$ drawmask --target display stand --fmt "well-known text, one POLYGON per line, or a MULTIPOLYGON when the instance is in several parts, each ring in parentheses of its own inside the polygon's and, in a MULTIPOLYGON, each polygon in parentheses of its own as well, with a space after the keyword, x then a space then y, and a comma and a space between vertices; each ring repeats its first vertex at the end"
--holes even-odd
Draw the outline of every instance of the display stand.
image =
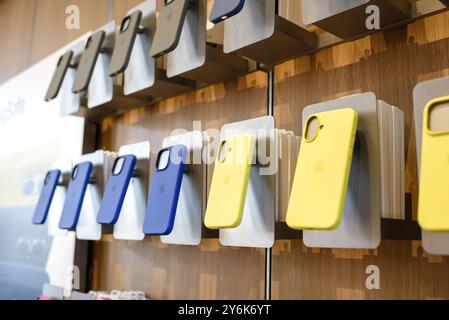
MULTIPOLYGON (((268 116, 225 125, 222 129, 221 138, 225 139, 235 135, 248 134, 253 135, 256 141, 256 150, 248 186, 243 214, 243 218, 240 225, 236 228, 228 229, 220 229, 219 239, 221 244, 227 246, 271 248, 274 244, 275 236, 274 198, 275 184, 274 174, 277 172, 277 133, 275 129, 275 124, 273 116, 268 116)), ((222 197, 227 197, 224 193, 222 197)))
POLYGON ((113 238, 123 240, 143 240, 145 236, 143 232, 143 223, 145 215, 146 203, 146 199, 148 192, 148 185, 150 162, 150 153, 151 155, 150 143, 148 141, 120 147, 119 157, 132 154, 136 156, 137 161, 135 167, 135 171, 129 183, 118 219, 114 226, 113 238))
MULTIPOLYGON (((383 212, 388 213, 401 206, 393 204, 404 202, 403 197, 385 186, 393 187, 404 184, 403 174, 397 177, 391 174, 391 169, 400 167, 404 163, 399 160, 402 154, 392 147, 401 144, 399 132, 393 132, 393 107, 377 99, 373 93, 365 93, 346 97, 306 107, 303 113, 303 125, 309 116, 315 113, 343 108, 353 108, 358 114, 358 124, 357 135, 352 162, 342 221, 337 229, 329 231, 303 230, 304 244, 309 247, 334 248, 373 249, 379 246, 381 239, 381 217, 383 212), (388 157, 391 153, 394 157, 388 157)), ((404 188, 398 187, 399 192, 404 188)), ((397 150, 404 148, 402 140, 402 147, 397 150)))
MULTIPOLYGON (((182 27, 180 31, 179 40, 175 49, 167 54, 167 74, 169 78, 179 76, 205 84, 213 84, 236 78, 249 72, 249 62, 241 57, 231 54, 230 55, 224 54, 222 46, 215 44, 207 43, 206 38, 207 10, 205 1, 192 1, 189 6, 182 22, 182 27)), ((155 32, 167 32, 164 30, 158 30, 155 32)), ((160 16, 164 17, 163 12, 160 16)))
POLYGON ((202 234, 202 225, 204 209, 205 207, 203 198, 206 181, 205 165, 202 161, 202 151, 205 138, 203 133, 199 131, 195 131, 173 136, 164 139, 162 146, 166 148, 178 145, 183 145, 187 147, 188 153, 187 168, 183 175, 180 193, 178 201, 174 225, 171 233, 165 236, 161 236, 161 242, 168 244, 188 245, 195 246, 201 244, 202 234))

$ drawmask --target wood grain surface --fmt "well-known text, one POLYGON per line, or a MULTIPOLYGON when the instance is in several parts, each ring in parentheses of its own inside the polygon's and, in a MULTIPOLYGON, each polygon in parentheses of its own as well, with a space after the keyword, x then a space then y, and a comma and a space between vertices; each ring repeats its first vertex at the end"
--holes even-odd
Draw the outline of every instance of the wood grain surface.
POLYGON ((2 83, 30 66, 31 55, 33 22, 34 9, 36 2, 35 0, 2 0, 0 3, 0 39, 1 43, 0 58, 0 83, 2 83))

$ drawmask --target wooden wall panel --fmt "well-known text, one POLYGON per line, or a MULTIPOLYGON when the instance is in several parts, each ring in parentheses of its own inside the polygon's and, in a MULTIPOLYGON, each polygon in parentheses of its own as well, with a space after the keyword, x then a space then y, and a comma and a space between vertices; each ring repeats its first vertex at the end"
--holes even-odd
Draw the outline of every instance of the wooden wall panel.
POLYGON ((35 23, 33 37, 33 45, 31 57, 32 64, 45 57, 50 53, 58 49, 89 31, 92 31, 107 23, 109 19, 109 0, 60 0, 56 1, 52 0, 35 0, 36 4, 35 23), (66 28, 66 18, 67 20, 66 8, 70 5, 75 5, 79 7, 80 11, 80 30, 70 30, 66 28))
MULTIPOLYGON (((200 247, 170 246, 162 245, 157 237, 148 238, 142 242, 110 241, 107 236, 103 241, 94 243, 93 289, 98 290, 124 289, 131 290, 143 290, 153 299, 264 299, 264 250, 237 248, 228 248, 220 246, 217 240, 204 240, 200 247)), ((202 130, 221 128, 222 124, 265 115, 266 111, 266 74, 258 72, 224 84, 212 86, 138 110, 129 112, 121 116, 105 120, 102 125, 102 135, 101 144, 104 149, 117 150, 121 145, 146 140, 151 142, 153 153, 152 168, 154 165, 154 155, 161 146, 162 139, 178 128, 189 130, 193 130, 193 121, 201 121, 202 130)))
MULTIPOLYGON (((414 121, 413 116, 413 90, 416 84, 422 81, 449 75, 449 13, 445 12, 416 22, 412 24, 323 50, 315 54, 284 63, 276 68, 276 118, 279 127, 292 130, 297 134, 301 133, 301 115, 305 106, 350 94, 372 91, 381 99, 398 107, 405 113, 406 178, 405 191, 411 194, 411 216, 416 217, 418 187, 414 121)), ((449 298, 449 279, 448 258, 437 257, 431 259, 423 255, 419 243, 389 241, 384 243, 377 251, 344 251, 344 257, 333 257, 329 250, 306 250, 296 241, 276 242, 273 260, 273 281, 276 298, 382 298, 449 298), (371 264, 379 265, 382 275, 382 289, 378 291, 369 291, 364 288, 365 268, 371 264)))
POLYGON ((0 56, 0 84, 25 69, 30 65, 30 55, 32 43, 33 17, 36 0, 2 0, 0 3, 0 41, 1 45, 0 56))
POLYGON ((273 299, 402 299, 449 299, 449 258, 430 256, 424 253, 419 241, 386 241, 376 250, 311 249, 306 247, 299 241, 278 241, 273 251, 273 299), (380 285, 380 290, 367 290, 365 283, 369 275, 365 272, 369 266, 379 267, 380 285))
POLYGON ((254 249, 247 249, 225 248, 220 246, 217 240, 203 240, 201 247, 163 245, 157 237, 153 237, 141 242, 119 241, 111 241, 105 240, 95 243, 94 250, 93 275, 93 290, 142 290, 152 299, 263 299, 264 281, 264 258, 263 251, 254 249))

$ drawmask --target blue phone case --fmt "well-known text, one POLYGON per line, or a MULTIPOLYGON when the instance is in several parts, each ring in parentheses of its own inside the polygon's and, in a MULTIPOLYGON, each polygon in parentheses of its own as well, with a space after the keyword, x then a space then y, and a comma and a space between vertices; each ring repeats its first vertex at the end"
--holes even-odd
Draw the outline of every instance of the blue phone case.
POLYGON ((144 233, 150 235, 166 235, 170 234, 173 228, 182 181, 187 154, 187 148, 183 145, 179 145, 161 150, 158 155, 156 165, 156 171, 153 177, 150 194, 149 193, 148 205, 144 222, 144 233), (165 150, 169 150, 169 159, 168 164, 165 169, 157 169, 161 156, 165 150))
POLYGON ((97 222, 101 224, 115 224, 118 220, 125 197, 137 162, 137 159, 135 155, 128 155, 117 158, 114 164, 111 177, 109 178, 97 218, 97 222), (123 161, 122 166, 119 173, 114 174, 115 169, 119 162, 119 161, 123 161))
POLYGON ((93 167, 92 162, 84 162, 77 165, 74 169, 72 173, 72 178, 70 182, 68 187, 66 199, 64 204, 60 221, 59 226, 62 229, 73 229, 76 227, 84 198, 87 187, 92 173, 93 167), (73 175, 76 171, 76 176, 73 175))
POLYGON ((215 24, 217 24, 237 14, 242 10, 244 6, 245 0, 215 0, 211 13, 210 17, 210 21, 215 24))
POLYGON ((33 215, 32 222, 33 224, 40 225, 45 223, 48 213, 58 182, 61 175, 61 170, 52 170, 47 173, 41 193, 33 215))

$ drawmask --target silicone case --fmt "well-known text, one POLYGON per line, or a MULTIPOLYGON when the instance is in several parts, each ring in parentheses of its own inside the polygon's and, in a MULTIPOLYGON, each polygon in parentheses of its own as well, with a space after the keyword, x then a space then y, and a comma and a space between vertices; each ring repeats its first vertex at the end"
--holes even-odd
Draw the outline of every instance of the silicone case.
POLYGON ((161 150, 158 154, 156 164, 156 171, 153 175, 144 224, 144 233, 150 235, 166 235, 170 234, 173 228, 182 181, 187 154, 187 148, 183 145, 178 145, 161 150), (157 168, 162 155, 165 151, 169 151, 169 156, 167 166, 161 169, 157 168))
POLYGON ((108 69, 108 74, 111 76, 115 76, 125 71, 129 63, 134 44, 140 24, 142 17, 142 11, 136 11, 127 17, 123 19, 121 27, 116 36, 116 42, 115 46, 108 69))
POLYGON ((59 60, 47 92, 45 98, 46 101, 49 101, 57 97, 60 90, 66 74, 68 69, 70 66, 72 58, 74 54, 73 51, 69 51, 62 56, 61 56, 59 60))
POLYGON ((82 55, 79 63, 77 72, 74 83, 72 88, 72 92, 77 93, 87 90, 92 77, 92 75, 106 35, 105 31, 101 30, 90 36, 87 42, 85 50, 82 55))
POLYGON ((215 0, 211 13, 210 17, 210 21, 215 24, 217 24, 237 14, 242 10, 246 0, 215 0))
POLYGON ((449 103, 449 96, 432 100, 425 106, 423 116, 422 144, 418 209, 418 221, 420 226, 426 231, 437 232, 449 231, 449 135, 449 131, 432 131, 430 128, 430 114, 433 108, 443 103, 449 103))
POLYGON ((92 173, 93 166, 91 162, 84 162, 77 165, 74 169, 72 174, 72 178, 68 186, 66 199, 63 208, 61 218, 59 225, 60 229, 74 229, 77 225, 84 197, 89 180, 92 173))
POLYGON ((221 146, 227 145, 226 154, 224 158, 220 160, 220 151, 217 157, 213 174, 205 217, 205 224, 208 229, 216 229, 235 228, 239 226, 242 220, 244 207, 251 169, 251 163, 254 150, 255 140, 253 136, 249 135, 237 135, 221 141, 221 146))
POLYGON ((32 223, 37 225, 44 224, 46 220, 48 213, 58 182, 61 175, 61 170, 53 170, 48 172, 45 178, 43 187, 37 204, 34 213, 32 220, 32 223))
POLYGON ((174 50, 177 46, 181 35, 182 28, 189 5, 197 5, 193 2, 189 4, 190 0, 174 0, 167 4, 166 4, 160 12, 157 22, 157 27, 150 53, 152 57, 156 58, 174 50))
POLYGON ((294 229, 307 229, 332 230, 338 227, 342 218, 345 198, 350 170, 357 127, 358 114, 353 109, 348 108, 338 110, 319 113, 310 116, 305 125, 290 199, 287 211, 286 219, 288 226, 294 229), (307 125, 313 118, 318 119, 317 132, 313 138, 307 139, 307 125))
POLYGON ((116 159, 112 170, 112 173, 108 181, 106 188, 96 221, 101 224, 115 224, 119 217, 129 184, 136 166, 137 160, 136 155, 125 155, 127 156, 120 157, 116 159), (122 166, 119 172, 115 174, 116 166, 122 161, 122 166))

